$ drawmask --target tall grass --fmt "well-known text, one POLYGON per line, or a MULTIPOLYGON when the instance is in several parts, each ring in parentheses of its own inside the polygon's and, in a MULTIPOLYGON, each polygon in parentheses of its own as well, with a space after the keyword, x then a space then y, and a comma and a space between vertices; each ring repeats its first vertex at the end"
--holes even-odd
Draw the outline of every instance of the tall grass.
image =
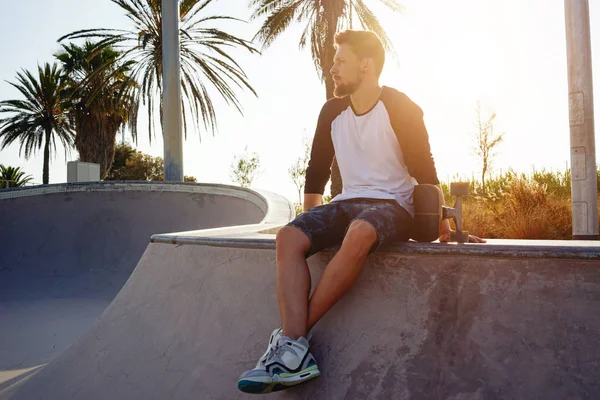
MULTIPOLYGON (((489 238, 522 239, 544 239, 567 240, 572 238, 571 189, 571 180, 570 171, 558 172, 544 170, 534 171, 530 174, 518 173, 511 170, 489 179, 484 191, 479 182, 469 179, 471 195, 464 198, 463 208, 464 218, 464 228, 474 235, 489 238)), ((448 183, 443 183, 442 187, 447 204, 453 205, 455 200, 450 195, 450 189, 448 183)), ((597 175, 599 189, 600 187, 600 170, 597 175)))

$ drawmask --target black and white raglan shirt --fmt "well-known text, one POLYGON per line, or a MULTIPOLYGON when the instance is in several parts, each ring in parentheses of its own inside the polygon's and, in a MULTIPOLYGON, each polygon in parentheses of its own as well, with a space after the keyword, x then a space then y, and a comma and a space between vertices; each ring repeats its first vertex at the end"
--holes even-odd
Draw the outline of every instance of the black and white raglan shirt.
POLYGON ((337 201, 359 198, 382 199, 394 199, 414 217, 414 208, 412 197, 415 184, 439 184, 435 165, 430 149, 429 138, 423 119, 423 111, 407 95, 392 88, 384 86, 379 99, 372 109, 362 115, 355 114, 349 96, 328 100, 320 112, 306 175, 305 194, 323 194, 325 186, 330 177, 332 160, 336 157, 343 183, 343 192, 331 200, 337 201))

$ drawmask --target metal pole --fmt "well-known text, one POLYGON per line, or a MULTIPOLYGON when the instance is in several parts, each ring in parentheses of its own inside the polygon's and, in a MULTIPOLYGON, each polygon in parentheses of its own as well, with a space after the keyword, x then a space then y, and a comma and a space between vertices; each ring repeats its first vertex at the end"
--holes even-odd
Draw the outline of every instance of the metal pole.
POLYGON ((180 58, 179 26, 180 22, 179 0, 162 0, 162 38, 163 60, 163 128, 164 150, 164 181, 183 181, 183 162, 182 121, 180 58))
POLYGON ((567 47, 569 102, 570 137, 571 155, 571 167, 573 240, 598 240, 597 179, 595 150, 592 71, 589 8, 588 0, 565 0, 566 41, 567 47))

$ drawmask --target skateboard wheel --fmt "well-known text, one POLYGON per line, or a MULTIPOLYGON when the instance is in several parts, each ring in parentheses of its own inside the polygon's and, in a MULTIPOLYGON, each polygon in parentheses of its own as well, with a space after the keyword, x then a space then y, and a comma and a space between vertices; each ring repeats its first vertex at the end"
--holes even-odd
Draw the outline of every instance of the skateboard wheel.
POLYGON ((452 196, 465 196, 469 195, 469 182, 452 182, 451 185, 451 189, 450 191, 452 196))

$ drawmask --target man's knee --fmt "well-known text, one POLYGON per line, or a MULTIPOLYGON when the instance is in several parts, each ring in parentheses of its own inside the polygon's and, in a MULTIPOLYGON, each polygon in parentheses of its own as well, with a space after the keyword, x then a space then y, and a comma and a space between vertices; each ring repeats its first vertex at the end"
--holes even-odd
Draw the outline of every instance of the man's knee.
POLYGON ((342 246, 345 250, 355 252, 358 256, 367 255, 372 247, 378 239, 377 233, 374 227, 370 223, 363 220, 355 220, 350 224, 343 242, 342 246))
POLYGON ((284 226, 277 232, 276 239, 276 249, 278 254, 282 252, 305 253, 310 249, 310 241, 307 235, 300 230, 292 226, 284 226))

